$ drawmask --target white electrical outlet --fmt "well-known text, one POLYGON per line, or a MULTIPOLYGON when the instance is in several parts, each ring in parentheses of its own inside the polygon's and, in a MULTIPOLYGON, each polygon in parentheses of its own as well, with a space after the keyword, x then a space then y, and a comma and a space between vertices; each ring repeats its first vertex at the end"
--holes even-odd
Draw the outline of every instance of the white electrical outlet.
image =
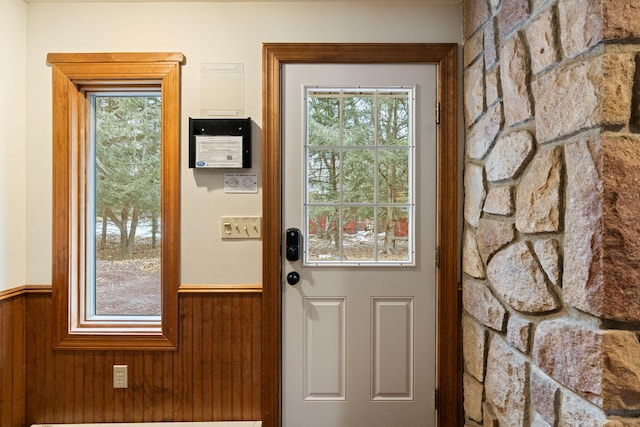
POLYGON ((113 365, 113 388, 128 388, 128 374, 127 370, 129 365, 113 365))

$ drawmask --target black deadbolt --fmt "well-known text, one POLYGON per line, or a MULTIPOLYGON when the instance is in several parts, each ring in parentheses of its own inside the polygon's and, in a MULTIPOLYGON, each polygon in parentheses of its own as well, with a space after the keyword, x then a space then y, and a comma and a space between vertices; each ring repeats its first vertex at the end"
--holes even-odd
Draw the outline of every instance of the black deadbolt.
POLYGON ((301 234, 299 229, 295 228, 290 228, 286 230, 286 256, 287 260, 291 261, 295 261, 299 260, 300 256, 301 246, 301 234))

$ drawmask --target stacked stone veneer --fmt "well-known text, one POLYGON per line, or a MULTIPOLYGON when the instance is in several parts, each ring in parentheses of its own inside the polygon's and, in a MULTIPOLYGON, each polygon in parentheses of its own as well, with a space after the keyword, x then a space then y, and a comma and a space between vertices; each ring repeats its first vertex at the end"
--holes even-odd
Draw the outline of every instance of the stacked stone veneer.
POLYGON ((468 426, 640 426, 640 174, 640 0, 464 0, 464 106, 466 133, 464 185, 463 287, 464 399, 465 421, 468 426))

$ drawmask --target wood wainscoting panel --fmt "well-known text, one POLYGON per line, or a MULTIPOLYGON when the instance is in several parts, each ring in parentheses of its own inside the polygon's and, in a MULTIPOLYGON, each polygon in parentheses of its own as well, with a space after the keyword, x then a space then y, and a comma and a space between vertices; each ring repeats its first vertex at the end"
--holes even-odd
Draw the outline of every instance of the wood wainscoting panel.
POLYGON ((0 299, 0 422, 0 426, 7 427, 23 427, 25 423, 25 381, 24 350, 25 326, 24 319, 25 306, 23 297, 0 299))
POLYGON ((186 293, 179 296, 179 345, 176 351, 139 351, 53 350, 51 294, 24 294, 26 326, 26 425, 37 423, 63 423, 246 420, 261 420, 261 293, 186 293), (115 363, 128 365, 128 389, 114 389, 112 385, 112 367, 115 363))

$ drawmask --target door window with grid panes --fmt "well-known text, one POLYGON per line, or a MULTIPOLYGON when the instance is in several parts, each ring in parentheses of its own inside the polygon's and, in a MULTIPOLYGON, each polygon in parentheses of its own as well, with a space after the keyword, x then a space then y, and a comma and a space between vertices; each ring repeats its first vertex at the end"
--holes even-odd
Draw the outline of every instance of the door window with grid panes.
POLYGON ((413 236, 414 210, 413 175, 415 146, 412 126, 414 88, 326 88, 310 87, 306 89, 305 190, 305 263, 309 265, 414 265, 413 236))

